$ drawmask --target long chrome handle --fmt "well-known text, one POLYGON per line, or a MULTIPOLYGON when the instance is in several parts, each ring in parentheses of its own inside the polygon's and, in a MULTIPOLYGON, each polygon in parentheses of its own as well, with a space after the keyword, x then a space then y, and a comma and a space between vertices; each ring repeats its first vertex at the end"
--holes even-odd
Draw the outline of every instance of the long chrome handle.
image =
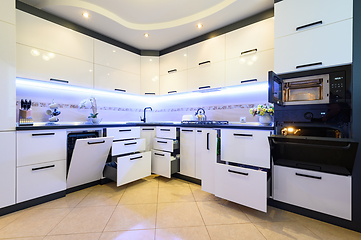
POLYGON ((248 176, 248 173, 240 172, 229 169, 228 168, 228 172, 242 175, 248 176))
POLYGON ((32 171, 35 171, 44 169, 51 168, 55 167, 55 165, 51 165, 47 166, 35 168, 32 168, 32 171))
POLYGON ((300 65, 296 66, 296 69, 307 67, 320 65, 324 64, 321 62, 316 62, 318 63, 313 63, 302 65, 300 65))
POLYGON ((51 78, 50 81, 58 82, 65 83, 69 83, 69 81, 65 80, 55 79, 51 78))
POLYGON ((305 28, 318 25, 323 24, 323 22, 322 21, 319 21, 315 22, 308 24, 297 27, 296 30, 297 31, 302 29, 305 28))
POLYGON ((298 176, 310 178, 317 179, 321 180, 323 178, 319 176, 315 176, 304 174, 296 173, 294 174, 298 176))
POLYGON ((101 141, 95 142, 88 142, 88 145, 98 144, 102 144, 105 143, 105 140, 101 141))
POLYGON ((239 134, 235 133, 232 135, 237 136, 249 137, 253 137, 253 135, 251 134, 239 134))
POLYGON ((46 136, 55 135, 55 133, 35 133, 37 134, 32 134, 32 136, 46 136))
POLYGON ((257 52, 257 49, 252 49, 250 50, 246 50, 248 51, 241 52, 241 56, 242 55, 253 52, 257 52))
POLYGON ((142 158, 144 156, 137 156, 139 157, 130 158, 130 160, 134 160, 142 158))

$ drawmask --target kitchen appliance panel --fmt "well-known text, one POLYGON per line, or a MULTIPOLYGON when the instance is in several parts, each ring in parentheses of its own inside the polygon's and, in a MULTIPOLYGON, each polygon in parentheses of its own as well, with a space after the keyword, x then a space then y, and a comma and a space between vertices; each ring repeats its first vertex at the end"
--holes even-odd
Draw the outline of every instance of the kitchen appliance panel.
POLYGON ((119 128, 107 128, 106 131, 108 137, 114 137, 114 140, 118 140, 133 139, 140 138, 140 127, 123 127, 119 128))

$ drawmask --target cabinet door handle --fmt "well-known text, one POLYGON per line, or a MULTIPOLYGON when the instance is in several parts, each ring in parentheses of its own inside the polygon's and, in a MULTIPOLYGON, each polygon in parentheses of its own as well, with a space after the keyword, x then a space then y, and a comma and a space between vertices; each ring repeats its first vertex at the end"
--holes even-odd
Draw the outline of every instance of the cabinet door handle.
POLYGON ((177 91, 169 91, 168 94, 175 93, 177 93, 177 91))
POLYGON ((37 134, 32 134, 32 136, 46 136, 55 135, 55 133, 35 133, 37 134))
POLYGON ((201 87, 198 88, 201 89, 211 88, 211 86, 203 86, 201 87))
POLYGON ((322 178, 323 177, 309 175, 297 173, 294 174, 298 176, 310 178, 317 179, 321 180, 322 178))
POLYGON ((55 167, 55 165, 48 165, 50 166, 45 166, 36 168, 32 168, 32 171, 35 171, 44 169, 51 168, 55 167))
POLYGON ((210 61, 203 61, 205 62, 200 62, 199 65, 202 65, 207 64, 212 62, 210 61))
POLYGON ((171 69, 173 70, 169 70, 168 73, 177 72, 177 69, 171 69))
POLYGON ((130 158, 130 160, 134 160, 142 158, 144 156, 137 156, 139 157, 130 158))
POLYGON ((153 130, 155 129, 153 128, 143 128, 142 130, 144 131, 153 130))
POLYGON ((166 156, 164 154, 154 153, 154 155, 162 156, 166 156))
POLYGON ((209 139, 210 133, 207 133, 207 150, 210 150, 209 143, 209 139))
POLYGON ((257 52, 257 49, 253 49, 249 50, 246 51, 242 52, 241 51, 241 55, 253 52, 257 52))
POLYGON ((322 62, 316 62, 318 63, 313 63, 309 64, 301 65, 296 66, 296 69, 307 67, 313 66, 322 65, 322 62))
POLYGON ((68 83, 70 82, 65 80, 55 79, 51 78, 50 81, 59 82, 64 83, 68 83))
POLYGON ((116 91, 122 92, 126 92, 126 90, 124 89, 113 89, 116 91))
POLYGON ((182 129, 183 132, 193 132, 193 130, 186 129, 182 129))
POLYGON ((101 144, 105 143, 105 140, 101 141, 95 142, 88 142, 88 145, 97 144, 101 144))
POLYGON ((202 130, 197 130, 197 132, 202 132, 202 130))
POLYGON ((248 176, 248 173, 240 172, 229 169, 228 168, 228 172, 242 175, 248 176))
POLYGON ((253 137, 253 134, 239 134, 235 133, 232 135, 236 136, 240 136, 249 137, 253 137))
POLYGON ((163 141, 156 141, 159 143, 167 144, 167 142, 163 141))
POLYGON ((131 129, 120 129, 119 132, 120 132, 133 131, 131 129))
POLYGON ((170 131, 170 129, 160 129, 160 131, 170 131))
POLYGON ((313 23, 312 23, 297 27, 296 30, 297 31, 302 29, 305 28, 312 26, 314 26, 319 25, 324 23, 322 21, 318 21, 313 23))
POLYGON ((133 145, 138 143, 136 142, 132 142, 130 143, 124 143, 124 146, 129 145, 133 145))
POLYGON ((252 79, 248 80, 245 80, 241 81, 241 85, 242 83, 253 82, 257 82, 257 79, 252 79))
POLYGON ((146 95, 157 95, 154 93, 143 93, 146 95))

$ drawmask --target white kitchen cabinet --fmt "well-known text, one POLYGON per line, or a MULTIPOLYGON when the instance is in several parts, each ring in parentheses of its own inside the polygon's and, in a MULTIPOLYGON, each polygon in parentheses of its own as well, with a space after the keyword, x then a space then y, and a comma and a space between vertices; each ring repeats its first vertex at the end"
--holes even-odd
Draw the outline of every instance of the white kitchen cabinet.
POLYGON ((255 52, 238 57, 232 59, 226 60, 226 81, 225 85, 230 86, 248 83, 268 81, 268 71, 272 71, 274 67, 274 49, 264 51, 260 52, 255 52))
POLYGON ((226 36, 224 34, 219 36, 218 36, 202 42, 200 43, 195 44, 188 47, 188 69, 195 68, 203 65, 212 64, 226 60, 225 59, 225 40, 226 36), (208 62, 209 60, 209 63, 205 63, 208 62))
MULTIPOLYGON (((333 1, 325 0, 287 0, 285 1, 281 1, 275 4, 274 8, 275 14, 275 38, 277 38, 299 32, 306 31, 313 28, 316 28, 340 21, 346 19, 352 18, 353 14, 353 0, 331 0, 333 1), (322 24, 319 22, 322 21, 322 24)), ((333 38, 337 35, 346 36, 339 32, 331 32, 333 38)), ((323 40, 327 39, 327 45, 332 38, 322 36, 323 40)), ((313 37, 312 41, 317 39, 313 37)))
POLYGON ((270 130, 251 130, 241 129, 243 130, 235 129, 221 129, 221 159, 224 161, 254 166, 266 168, 270 168, 270 149, 268 141, 268 136, 272 135, 270 130))
POLYGON ((6 22, 11 24, 15 25, 15 0, 2 0, 0 4, 0 21, 6 22))
POLYGON ((188 68, 187 63, 188 55, 187 57, 188 49, 189 48, 182 48, 182 49, 163 55, 160 58, 160 76, 171 74, 175 72, 179 72, 185 70, 188 68))
POLYGON ((179 160, 178 163, 176 159, 174 156, 173 157, 171 152, 167 152, 155 150, 152 150, 152 157, 151 155, 152 161, 151 166, 152 172, 165 177, 170 178, 171 178, 171 174, 175 172, 171 170, 178 169, 177 165, 172 167, 172 165, 179 164, 179 160))
POLYGON ((225 86, 225 61, 215 63, 202 65, 188 70, 188 80, 187 78, 188 91, 193 91, 205 88, 216 88, 225 86))
POLYGON ((207 139, 203 139, 203 130, 205 130, 201 128, 197 128, 196 130, 195 128, 195 178, 200 179, 201 179, 202 173, 202 160, 203 156, 202 156, 205 149, 204 150, 203 146, 206 146, 206 144, 204 144, 204 140, 206 140, 207 139))
POLYGON ((114 140, 118 140, 133 139, 140 138, 140 127, 116 127, 112 128, 107 128, 106 131, 107 132, 107 136, 111 136, 114 137, 114 140))
POLYGON ((93 65, 92 63, 63 55, 20 44, 16 44, 16 77, 47 81, 51 79, 66 81, 69 84, 84 87, 93 88, 93 65))
MULTIPOLYGON (((11 24, 4 22, 0 21, 0 30, 1 34, 0 43, 0 87, 1 85, 0 93, 0 103, 1 101, 0 109, 1 115, 0 126, 0 130, 15 130, 16 124, 16 86, 15 82, 16 74, 16 61, 15 32, 15 26, 11 24)), ((5 8, 8 10, 6 6, 8 5, 10 1, 6 0, 6 4, 5 8)), ((0 2, 1 6, 2 6, 3 2, 0 2)))
POLYGON ((256 209, 263 212, 267 212, 267 172, 250 169, 246 168, 238 167, 222 164, 215 164, 215 195, 218 197, 243 205, 252 208, 256 209))
POLYGON ((153 149, 163 151, 169 152, 173 152, 175 150, 179 148, 179 144, 178 140, 172 139, 158 138, 154 138, 153 141, 153 149))
POLYGON ((146 144, 146 140, 144 139, 134 139, 132 140, 126 140, 118 141, 114 141, 112 145, 112 156, 114 156, 122 154, 127 154, 136 152, 140 152, 145 151, 146 144))
POLYGON ((107 43, 94 39, 94 63, 100 65, 113 68, 120 70, 138 75, 140 75, 140 56, 137 54, 128 51, 107 43))
POLYGON ((0 150, 1 154, 0 159, 0 187, 1 191, 0 204, 0 208, 15 204, 15 197, 16 181, 15 177, 16 159, 15 155, 16 151, 15 147, 16 143, 15 138, 15 132, 14 131, 10 132, 0 132, 0 150))
POLYGON ((160 95, 175 93, 180 93, 185 92, 188 90, 187 71, 179 71, 181 72, 176 72, 161 76, 160 77, 160 95))
POLYGON ((140 138, 145 139, 145 145, 146 143, 145 150, 146 151, 150 151, 153 147, 153 140, 155 136, 155 127, 149 126, 147 127, 140 127, 140 138))
POLYGON ((201 160, 199 162, 197 158, 196 170, 197 174, 199 171, 199 167, 201 164, 201 184, 202 190, 214 194, 215 192, 215 169, 217 158, 217 130, 204 128, 201 135, 201 144, 200 149, 197 148, 196 152, 200 153, 201 160))
POLYGON ((244 55, 247 55, 247 52, 260 52, 274 48, 274 18, 269 18, 236 30, 225 34, 226 36, 226 59, 238 58, 244 55))
POLYGON ((191 177, 196 178, 196 129, 194 128, 181 128, 180 131, 180 173, 187 176, 191 177))
POLYGON ((61 191, 64 191, 66 188, 66 159, 62 160, 19 167, 17 169, 17 203, 29 200, 61 191))
POLYGON ((102 66, 94 63, 94 88, 99 89, 113 91, 128 92, 126 93, 140 94, 140 75, 135 74, 123 71, 113 68, 102 66))
POLYGON ((53 161, 66 159, 66 130, 58 130, 52 129, 50 130, 22 131, 17 131, 17 167, 24 166, 33 164, 44 163, 53 161))
POLYGON ((349 19, 332 24, 291 35, 275 39, 275 53, 274 70, 278 73, 282 73, 306 70, 317 68, 325 67, 348 64, 352 62, 352 19, 349 19))
POLYGON ((141 88, 140 90, 141 94, 152 94, 159 95, 159 57, 141 56, 141 88))
POLYGON ((352 219, 352 215, 351 202, 352 198, 351 194, 352 188, 351 184, 352 180, 351 176, 344 176, 313 171, 279 166, 274 166, 274 199, 283 202, 334 216, 350 220, 352 219))
MULTIPOLYGON (((35 16, 19 10, 16 10, 16 42, 29 47, 56 55, 55 59, 61 55, 70 58, 74 58, 77 60, 82 60, 93 64, 93 40, 92 38, 75 31, 35 16)), ((43 53, 38 57, 38 59, 42 57, 43 53)), ((70 73, 73 69, 68 69, 70 73)), ((79 66, 75 64, 74 68, 79 66)))
POLYGON ((176 127, 156 126, 156 137, 159 138, 175 139, 179 136, 179 132, 176 127))

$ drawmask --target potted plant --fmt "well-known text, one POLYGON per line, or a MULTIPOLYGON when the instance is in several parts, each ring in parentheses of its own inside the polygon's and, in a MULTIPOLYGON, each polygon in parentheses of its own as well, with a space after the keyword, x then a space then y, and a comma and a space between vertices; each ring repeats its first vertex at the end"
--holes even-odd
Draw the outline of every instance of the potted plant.
POLYGON ((99 123, 100 121, 99 117, 98 119, 97 105, 95 97, 91 97, 91 98, 83 100, 80 104, 79 107, 81 109, 88 107, 91 108, 92 110, 92 111, 88 117, 92 122, 93 123, 99 123), (90 104, 90 107, 89 106, 90 104))
POLYGON ((261 124, 265 125, 269 125, 273 122, 274 108, 273 104, 265 104, 261 105, 256 106, 258 107, 252 108, 250 110, 250 114, 253 116, 259 116, 259 118, 258 119, 261 124))

